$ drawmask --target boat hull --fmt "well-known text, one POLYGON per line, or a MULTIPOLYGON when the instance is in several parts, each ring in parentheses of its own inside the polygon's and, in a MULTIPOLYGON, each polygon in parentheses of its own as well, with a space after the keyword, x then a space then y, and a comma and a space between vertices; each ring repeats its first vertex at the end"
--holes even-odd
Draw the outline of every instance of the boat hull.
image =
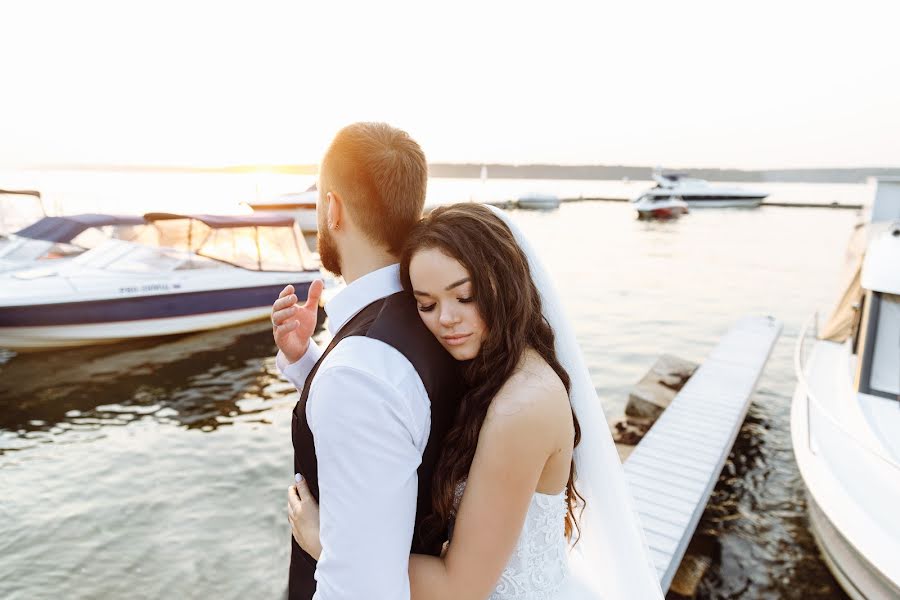
POLYGON ((693 198, 689 197, 682 197, 685 202, 692 208, 755 208, 760 206, 764 197, 751 198, 697 197, 693 198))
MULTIPOLYGON (((0 347, 18 351, 25 351, 109 343, 131 339, 178 334, 221 328, 266 318, 270 314, 272 305, 285 284, 244 288, 155 295, 50 304, 0 307, 0 347)), ((298 297, 303 298, 307 294, 310 282, 294 283, 298 297)))
POLYGON ((688 212, 682 208, 675 207, 673 208, 663 208, 655 209, 637 210, 639 218, 644 220, 655 219, 671 219, 676 218, 688 212))
POLYGON ((890 561, 895 557, 900 546, 890 533, 894 516, 883 511, 897 491, 894 473, 859 447, 848 446, 835 437, 829 423, 809 399, 802 383, 798 383, 792 402, 790 424, 793 451, 806 493, 810 528, 830 571, 849 596, 859 600, 900 599, 900 576, 890 561), (847 472, 859 474, 859 480, 847 480, 847 472), (865 504, 874 499, 882 500, 880 507, 865 504), (810 441, 810 428, 820 432, 810 441))
POLYGON ((525 200, 519 199, 516 204, 517 208, 523 209, 540 210, 551 210, 559 208, 560 202, 558 199, 554 201, 550 200, 525 200))
POLYGON ((883 576, 837 529, 817 503, 808 488, 806 488, 807 506, 811 530, 828 568, 846 593, 855 600, 887 600, 900 598, 900 589, 883 576))

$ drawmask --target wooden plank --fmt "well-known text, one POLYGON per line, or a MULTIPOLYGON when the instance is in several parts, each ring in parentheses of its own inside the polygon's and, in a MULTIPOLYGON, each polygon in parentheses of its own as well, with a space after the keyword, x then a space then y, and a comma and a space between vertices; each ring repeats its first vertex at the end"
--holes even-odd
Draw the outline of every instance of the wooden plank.
POLYGON ((652 560, 659 573, 663 590, 667 591, 745 417, 751 396, 782 328, 781 323, 768 317, 752 317, 739 320, 732 326, 636 447, 623 465, 651 551, 652 560))

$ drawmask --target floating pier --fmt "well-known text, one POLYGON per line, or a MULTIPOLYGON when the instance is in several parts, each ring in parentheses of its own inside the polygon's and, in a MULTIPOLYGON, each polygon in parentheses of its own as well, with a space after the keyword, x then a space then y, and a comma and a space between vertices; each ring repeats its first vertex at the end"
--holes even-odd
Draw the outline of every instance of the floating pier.
POLYGON ((734 324, 680 390, 624 462, 624 468, 663 589, 669 589, 746 415, 750 400, 773 347, 782 330, 782 323, 770 317, 746 317, 734 324))
MULTIPOLYGON (((765 207, 813 208, 844 209, 848 209, 857 210, 863 208, 863 204, 853 203, 836 203, 838 202, 826 203, 780 202, 764 201, 758 206, 765 207)), ((561 203, 578 202, 605 202, 626 203, 632 201, 628 198, 608 197, 586 197, 581 196, 577 197, 562 198, 561 203)))

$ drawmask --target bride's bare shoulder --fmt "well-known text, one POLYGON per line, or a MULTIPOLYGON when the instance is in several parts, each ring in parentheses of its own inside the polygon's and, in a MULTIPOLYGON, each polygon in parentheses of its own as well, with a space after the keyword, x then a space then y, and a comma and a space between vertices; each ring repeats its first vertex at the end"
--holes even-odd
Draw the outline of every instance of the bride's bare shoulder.
POLYGON ((528 349, 524 354, 517 369, 503 385, 493 400, 490 407, 488 417, 493 418, 510 417, 518 414, 521 418, 538 419, 552 418, 562 410, 564 416, 570 412, 569 400, 564 384, 549 364, 534 349, 528 349))

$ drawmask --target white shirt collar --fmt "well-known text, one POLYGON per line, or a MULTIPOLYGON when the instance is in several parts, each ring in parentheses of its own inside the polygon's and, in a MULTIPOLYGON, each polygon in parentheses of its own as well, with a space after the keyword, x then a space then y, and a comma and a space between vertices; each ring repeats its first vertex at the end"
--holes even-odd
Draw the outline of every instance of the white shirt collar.
POLYGON ((371 272, 354 281, 332 298, 325 306, 325 311, 328 316, 328 329, 333 336, 356 314, 371 303, 402 290, 399 273, 400 269, 399 264, 393 264, 371 272))

